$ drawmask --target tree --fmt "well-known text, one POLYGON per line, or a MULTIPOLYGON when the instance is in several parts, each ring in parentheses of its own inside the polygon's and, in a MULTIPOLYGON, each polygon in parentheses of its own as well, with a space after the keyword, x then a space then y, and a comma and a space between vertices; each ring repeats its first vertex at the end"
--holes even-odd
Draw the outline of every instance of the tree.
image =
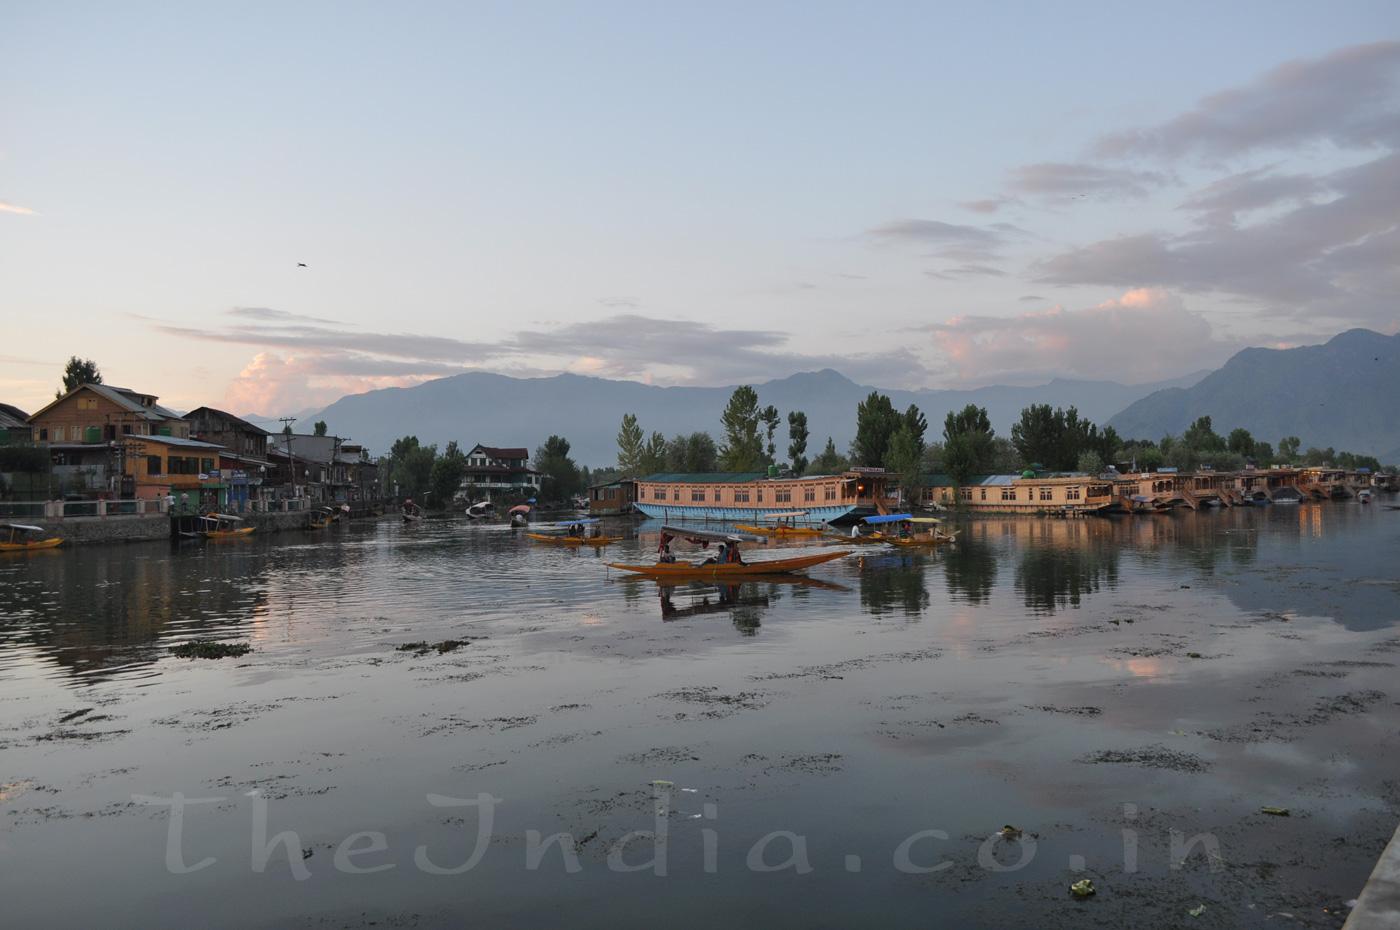
POLYGON ((617 438, 618 447, 617 466, 623 477, 637 477, 642 471, 644 448, 643 433, 634 414, 629 413, 624 415, 617 438))
POLYGON ((95 361, 88 359, 81 359, 75 355, 66 362, 62 379, 63 389, 56 392, 56 398, 60 398, 83 384, 103 384, 103 378, 95 361))
POLYGON ((780 422, 780 416, 776 407, 768 404, 760 413, 760 418, 764 425, 766 436, 766 464, 774 464, 776 453, 775 434, 780 422))
POLYGON ((873 391, 865 400, 859 403, 857 411, 857 432, 851 447, 851 456, 855 464, 871 467, 883 467, 890 438, 902 423, 902 418, 895 410, 889 398, 873 391))
POLYGON ((961 411, 948 413, 945 419, 944 440, 945 470, 961 485, 973 474, 986 471, 990 466, 993 456, 993 442, 995 437, 985 408, 970 404, 961 411), (957 473, 946 463, 949 458, 955 459, 959 469, 970 463, 970 471, 965 472, 960 481, 957 473))
POLYGON ((718 452, 714 441, 706 432, 698 431, 688 435, 677 434, 666 447, 666 469, 673 472, 701 473, 717 471, 718 465, 718 452))
POLYGON ((1279 457, 1285 463, 1291 463, 1297 459, 1301 445, 1301 440, 1296 436, 1288 436, 1281 438, 1278 444, 1278 451, 1279 457))
POLYGON ((955 433, 943 443, 943 469, 953 480, 957 487, 963 487, 975 474, 979 473, 978 458, 974 440, 969 433, 955 433))
POLYGON ((1248 458, 1256 455, 1256 443, 1248 430, 1243 428, 1235 428, 1228 435, 1226 444, 1229 451, 1248 458))
POLYGON ((805 473, 808 465, 808 461, 805 454, 809 435, 806 414, 802 411, 792 411, 787 416, 789 442, 787 450, 791 468, 794 475, 801 475, 805 473))
POLYGON ((837 451, 833 438, 829 437, 823 450, 809 465, 808 471, 813 474, 839 474, 846 471, 849 467, 849 461, 837 451))
POLYGON ((923 443, 907 421, 891 437, 886 455, 886 469, 897 476, 898 483, 903 492, 906 506, 911 506, 917 499, 922 482, 924 449, 923 443))
POLYGON ((1205 453, 1226 451, 1226 441, 1213 431, 1212 418, 1208 415, 1204 415, 1195 420, 1182 436, 1183 443, 1195 450, 1205 453))
POLYGON ((467 471, 467 462, 465 456, 455 449, 455 442, 449 445, 449 449, 456 454, 444 454, 432 462, 429 481, 430 487, 430 499, 436 507, 449 508, 467 471))
POLYGON ((757 394, 751 386, 743 385, 735 389, 722 415, 725 439, 720 451, 721 464, 724 470, 735 472, 756 471, 766 466, 763 441, 759 429, 762 413, 759 408, 757 394))
POLYGON ((327 435, 328 426, 324 420, 316 422, 313 427, 314 435, 319 437, 323 437, 327 435))
POLYGON ((663 434, 654 430, 643 449, 639 475, 646 475, 655 474, 666 470, 667 452, 667 443, 663 434))
POLYGON ((551 435, 535 452, 534 466, 542 475, 541 495, 549 500, 566 501, 581 490, 580 476, 577 466, 570 457, 571 445, 563 436, 551 435))
POLYGON ((911 404, 907 409, 903 417, 903 425, 907 427, 916 443, 922 449, 924 445, 928 423, 927 419, 916 405, 911 404))
POLYGON ((395 442, 391 450, 391 482, 398 484, 400 493, 407 497, 421 497, 431 488, 433 468, 437 458, 435 446, 421 446, 416 437, 409 436, 395 442))
POLYGON ((1059 413, 1048 404, 1034 404, 1022 409, 1020 419, 1011 429, 1011 440, 1027 467, 1034 465, 1047 465, 1057 456, 1063 429, 1063 413, 1059 413))
POLYGON ((1103 472, 1105 465, 1104 461, 1096 450, 1088 449, 1080 454, 1077 463, 1077 470, 1090 475, 1098 475, 1103 472))

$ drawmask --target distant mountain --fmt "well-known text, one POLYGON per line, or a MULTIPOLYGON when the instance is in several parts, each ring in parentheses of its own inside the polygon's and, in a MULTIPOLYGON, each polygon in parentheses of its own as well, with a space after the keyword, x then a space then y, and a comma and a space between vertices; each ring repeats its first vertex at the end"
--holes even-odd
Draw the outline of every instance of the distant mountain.
POLYGON ((1243 426, 1257 438, 1276 444, 1281 436, 1296 435, 1307 445, 1370 454, 1389 464, 1400 460, 1400 335, 1386 336, 1363 328, 1340 333, 1325 344, 1281 350, 1250 348, 1237 353, 1224 366, 1189 387, 1164 389, 1138 400, 1108 421, 1122 436, 1152 439, 1181 432, 1197 417, 1209 414, 1218 433, 1243 426))
MULTIPOLYGON (((616 457, 616 436, 623 414, 635 413, 645 431, 659 430, 669 436, 703 429, 720 438, 720 415, 734 387, 662 387, 566 374, 544 378, 524 379, 473 371, 405 388, 389 388, 344 397, 319 412, 308 414, 302 420, 326 419, 331 433, 348 436, 376 452, 385 452, 395 439, 410 434, 441 447, 454 438, 466 448, 473 444, 536 446, 553 433, 569 438, 576 462, 592 466, 613 464, 616 457)), ((930 438, 940 434, 945 413, 971 403, 986 406, 996 431, 1005 435, 1026 404, 1044 402, 1063 406, 1076 405, 1086 417, 1100 423, 1125 406, 1161 388, 1193 384, 1203 372, 1176 381, 1133 386, 1109 382, 1058 380, 1036 387, 993 386, 971 390, 883 390, 900 410, 915 402, 930 421, 930 438)), ((809 456, 819 453, 829 434, 843 453, 854 435, 856 406, 871 390, 828 368, 755 385, 762 403, 776 405, 783 414, 798 409, 807 412, 810 433, 809 456)), ((786 422, 778 433, 780 450, 786 447, 786 422)))

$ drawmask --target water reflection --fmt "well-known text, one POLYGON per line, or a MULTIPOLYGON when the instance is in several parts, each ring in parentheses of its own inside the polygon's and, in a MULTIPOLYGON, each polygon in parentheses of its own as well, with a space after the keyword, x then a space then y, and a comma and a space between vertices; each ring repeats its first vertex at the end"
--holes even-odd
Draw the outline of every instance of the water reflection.
POLYGON ((983 539, 961 536, 958 543, 943 552, 943 562, 946 585, 951 599, 977 605, 987 603, 996 584, 998 556, 995 549, 983 539))
POLYGON ((860 605, 868 612, 877 616, 897 609, 910 617, 918 617, 928 608, 930 600, 925 583, 925 562, 930 557, 923 554, 892 553, 865 557, 861 560, 860 583, 860 605))

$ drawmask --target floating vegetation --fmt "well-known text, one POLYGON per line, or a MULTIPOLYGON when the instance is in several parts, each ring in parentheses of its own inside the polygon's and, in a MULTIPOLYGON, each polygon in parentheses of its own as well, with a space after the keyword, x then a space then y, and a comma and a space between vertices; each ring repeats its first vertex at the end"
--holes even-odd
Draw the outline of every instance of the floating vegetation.
POLYGON ((240 657, 252 651, 252 647, 243 643, 229 643, 206 640, 193 640, 174 646, 170 647, 171 654, 181 658, 194 658, 217 659, 232 657, 240 657))
POLYGON ((397 651, 411 652, 417 655, 424 655, 436 650, 439 655, 452 652, 463 646, 469 645, 474 639, 459 640, 455 639, 449 639, 434 643, 429 643, 425 641, 421 641, 402 644, 396 647, 397 651))

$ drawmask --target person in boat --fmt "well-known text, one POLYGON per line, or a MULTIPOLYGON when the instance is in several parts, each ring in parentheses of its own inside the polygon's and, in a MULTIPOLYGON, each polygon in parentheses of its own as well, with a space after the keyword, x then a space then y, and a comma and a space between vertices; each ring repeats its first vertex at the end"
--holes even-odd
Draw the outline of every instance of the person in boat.
POLYGON ((861 531, 860 524, 858 523, 852 525, 850 532, 850 537, 854 539, 859 539, 863 535, 861 531))
POLYGON ((899 537, 902 539, 910 539, 910 528, 911 524, 907 521, 901 521, 899 528, 899 537))
POLYGON ((702 565, 721 564, 725 564, 728 560, 728 545, 722 542, 717 545, 716 551, 712 553, 701 563, 702 565))
POLYGON ((725 560, 726 564, 740 565, 744 564, 738 544, 730 544, 727 548, 725 560))
POLYGON ((597 539, 602 537, 602 532, 601 525, 594 525, 590 534, 592 538, 597 539))
POLYGON ((661 536, 658 551, 658 563, 663 564, 669 564, 673 563, 677 560, 671 550, 670 545, 672 538, 669 534, 663 533, 661 536))

